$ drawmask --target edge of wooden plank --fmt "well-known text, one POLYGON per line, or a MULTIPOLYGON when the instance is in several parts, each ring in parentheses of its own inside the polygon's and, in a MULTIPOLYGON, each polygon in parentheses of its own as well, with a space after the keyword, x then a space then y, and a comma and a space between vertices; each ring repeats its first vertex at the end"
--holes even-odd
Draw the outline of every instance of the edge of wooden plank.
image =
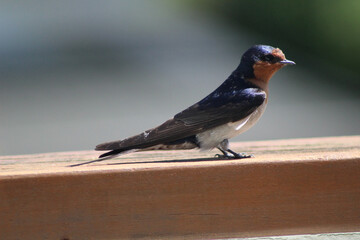
POLYGON ((282 161, 308 161, 334 159, 346 159, 357 158, 360 154, 360 136, 344 136, 342 137, 329 137, 301 139, 269 140, 265 141, 243 142, 231 143, 231 147, 235 150, 254 154, 255 158, 236 160, 220 160, 213 157, 219 151, 202 152, 197 150, 175 151, 162 151, 140 152, 121 156, 110 160, 77 167, 69 167, 70 165, 97 159, 99 152, 93 151, 86 151, 64 152, 23 155, 9 156, 0 156, 0 178, 12 177, 38 176, 44 174, 79 174, 84 173, 88 174, 98 171, 132 171, 144 169, 146 170, 162 168, 191 167, 200 167, 215 166, 239 163, 241 164, 256 163, 266 163, 282 161))
MULTIPOLYGON (((0 235, 10 239, 68 239, 167 238, 224 238, 332 232, 351 232, 360 230, 360 158, 358 146, 359 137, 346 137, 344 138, 300 140, 270 141, 250 143, 251 148, 256 150, 259 157, 252 159, 225 161, 204 161, 203 153, 199 153, 200 160, 193 157, 194 152, 188 152, 183 156, 190 161, 168 162, 173 156, 162 156, 163 153, 155 153, 154 157, 162 157, 159 163, 134 163, 129 160, 129 164, 104 165, 87 166, 80 169, 72 168, 68 171, 61 169, 69 162, 60 162, 61 166, 54 164, 59 171, 22 172, 0 177, 0 235), (311 143, 306 152, 301 146, 311 143), (280 154, 276 148, 287 150, 280 154), (324 146, 331 149, 324 153, 324 146)), ((243 148, 247 143, 240 143, 243 148)), ((146 154, 142 152, 138 157, 146 154)))

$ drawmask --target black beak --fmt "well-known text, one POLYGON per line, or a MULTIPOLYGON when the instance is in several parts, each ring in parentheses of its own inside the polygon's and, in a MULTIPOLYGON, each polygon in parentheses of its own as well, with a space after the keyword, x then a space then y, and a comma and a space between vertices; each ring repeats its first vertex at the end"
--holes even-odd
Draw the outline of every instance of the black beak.
POLYGON ((285 60, 280 61, 279 63, 283 64, 284 65, 293 65, 297 64, 293 61, 285 59, 285 60))

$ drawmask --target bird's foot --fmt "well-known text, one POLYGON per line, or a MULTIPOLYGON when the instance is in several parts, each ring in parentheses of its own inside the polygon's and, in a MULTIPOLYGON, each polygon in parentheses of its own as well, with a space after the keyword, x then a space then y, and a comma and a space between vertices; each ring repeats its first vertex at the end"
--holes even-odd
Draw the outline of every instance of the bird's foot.
POLYGON ((235 153, 237 154, 233 154, 233 158, 236 159, 251 158, 255 156, 251 154, 250 155, 245 153, 244 153, 235 153))
POLYGON ((224 155, 219 154, 215 154, 215 158, 222 160, 223 159, 230 159, 230 156, 228 155, 222 154, 224 155))
POLYGON ((221 150, 221 151, 223 154, 224 155, 217 154, 214 156, 220 159, 238 159, 249 158, 254 157, 254 155, 250 155, 243 153, 237 153, 229 149, 226 151, 221 150))

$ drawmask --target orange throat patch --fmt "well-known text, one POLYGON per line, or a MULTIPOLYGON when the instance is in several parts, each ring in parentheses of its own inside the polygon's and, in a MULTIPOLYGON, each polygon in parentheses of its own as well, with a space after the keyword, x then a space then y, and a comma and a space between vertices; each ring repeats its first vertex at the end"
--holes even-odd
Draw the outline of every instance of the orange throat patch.
MULTIPOLYGON (((253 66, 254 75, 256 80, 261 81, 267 84, 272 76, 281 68, 285 65, 278 63, 271 63, 263 61, 257 61, 253 66)), ((273 50, 271 54, 275 57, 279 59, 284 60, 286 59, 285 56, 282 51, 278 48, 277 48, 273 50)))
POLYGON ((253 69, 255 78, 261 81, 268 83, 270 79, 283 65, 279 63, 271 64, 267 62, 259 61, 253 65, 253 69))

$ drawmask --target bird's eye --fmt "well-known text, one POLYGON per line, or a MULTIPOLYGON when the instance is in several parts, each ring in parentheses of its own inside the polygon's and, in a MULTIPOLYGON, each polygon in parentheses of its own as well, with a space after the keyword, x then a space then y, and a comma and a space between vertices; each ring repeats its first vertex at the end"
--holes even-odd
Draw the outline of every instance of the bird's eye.
POLYGON ((263 57, 263 61, 272 62, 274 60, 274 56, 272 54, 268 54, 263 57))

